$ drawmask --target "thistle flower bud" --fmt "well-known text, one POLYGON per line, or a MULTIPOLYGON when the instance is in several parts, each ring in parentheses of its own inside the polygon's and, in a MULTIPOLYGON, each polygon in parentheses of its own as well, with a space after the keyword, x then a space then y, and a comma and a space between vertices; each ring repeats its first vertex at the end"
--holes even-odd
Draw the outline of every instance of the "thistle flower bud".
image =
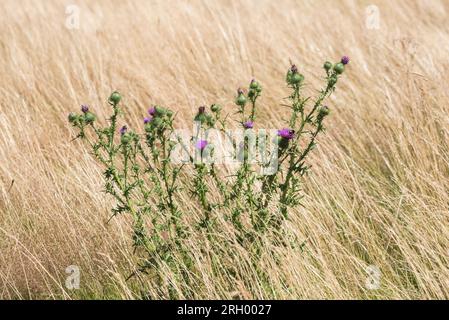
POLYGON ((221 106, 216 104, 213 104, 211 107, 211 111, 217 113, 215 112, 219 112, 221 110, 221 106))
POLYGON ((89 111, 89 107, 86 105, 82 105, 81 108, 81 110, 83 113, 87 113, 89 111))
POLYGON ((200 113, 196 115, 194 119, 195 121, 199 121, 202 124, 206 122, 207 120, 207 118, 205 114, 204 113, 200 113))
POLYGON ((205 106, 201 106, 198 108, 198 112, 193 120, 201 122, 201 124, 202 124, 208 120, 208 116, 207 118, 205 111, 206 113, 206 108, 205 106))
POLYGON ((326 106, 321 106, 323 107, 320 107, 318 112, 320 117, 322 117, 322 118, 326 116, 330 113, 330 109, 326 106))
POLYGON ((293 73, 291 77, 291 83, 293 84, 297 84, 301 83, 304 79, 304 76, 301 74, 297 73, 293 73))
POLYGON ((350 62, 350 58, 347 56, 343 56, 341 59, 341 63, 344 65, 346 65, 350 62))
POLYGON ((259 83, 254 79, 253 78, 250 84, 250 89, 257 89, 259 87, 259 83))
POLYGON ((296 65, 292 65, 288 72, 287 73, 286 80, 288 84, 297 84, 301 83, 304 79, 304 77, 303 75, 298 73, 298 67, 297 69, 296 65))
POLYGON ((155 108, 155 114, 158 116, 162 116, 166 115, 167 111, 165 108, 158 106, 153 107, 155 108))
POLYGON ((92 113, 91 112, 87 112, 86 114, 85 112, 84 118, 86 123, 88 124, 92 123, 96 120, 96 116, 92 113))
POLYGON ((78 119, 78 115, 74 114, 76 113, 71 112, 70 114, 69 112, 68 119, 70 123, 75 123, 78 119))
POLYGON ((240 106, 244 106, 245 105, 247 100, 243 93, 240 93, 238 97, 236 99, 235 103, 240 106))
POLYGON ((113 103, 115 105, 116 105, 120 102, 121 98, 121 96, 119 92, 116 91, 112 93, 109 99, 109 101, 113 103))
POLYGON ((345 69, 344 64, 340 62, 341 63, 337 63, 334 67, 334 69, 337 74, 341 74, 343 73, 345 69))
POLYGON ((121 143, 126 145, 127 144, 131 142, 132 138, 132 136, 128 133, 124 133, 121 137, 121 143))
POLYGON ((168 109, 167 109, 167 115, 170 119, 173 115, 173 111, 168 109))
POLYGON ((159 127, 163 124, 163 120, 161 118, 157 117, 156 119, 155 117, 152 121, 152 125, 155 127, 159 127))
POLYGON ((210 115, 206 115, 206 121, 209 126, 212 127, 215 125, 215 119, 210 115))
POLYGON ((331 62, 327 61, 326 61, 323 66, 323 68, 327 71, 331 70, 333 66, 331 62))

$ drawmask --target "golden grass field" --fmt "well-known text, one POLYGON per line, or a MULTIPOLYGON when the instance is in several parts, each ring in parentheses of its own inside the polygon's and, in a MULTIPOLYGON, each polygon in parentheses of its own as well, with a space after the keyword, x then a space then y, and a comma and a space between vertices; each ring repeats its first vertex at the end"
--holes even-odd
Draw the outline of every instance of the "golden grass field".
MULTIPOLYGON (((286 237, 293 236, 306 243, 304 251, 279 247, 276 259, 266 252, 262 266, 269 276, 270 288, 266 288, 248 266, 248 253, 236 246, 232 260, 211 247, 220 247, 220 243, 212 244, 199 235, 188 240, 201 276, 195 275, 193 293, 186 298, 362 299, 449 299, 449 55, 449 0, 345 1, 306 0, 258 1, 111 1, 1 0, 0 29, 0 299, 131 299, 141 297, 143 287, 152 298, 167 298, 147 277, 125 281, 136 263, 131 244, 129 220, 123 215, 106 224, 114 201, 102 192, 102 169, 81 142, 71 141, 75 133, 67 122, 68 111, 78 111, 81 104, 89 104, 103 122, 110 110, 105 100, 114 89, 123 93, 127 124, 138 128, 148 107, 155 102, 179 111, 177 122, 179 127, 191 128, 191 120, 199 105, 219 102, 231 111, 236 88, 256 77, 265 86, 258 111, 260 122, 269 128, 281 126, 285 110, 279 107, 287 93, 284 76, 292 61, 296 63, 307 79, 306 91, 313 94, 321 86, 324 60, 335 61, 346 53, 352 59, 328 104, 333 111, 327 121, 327 130, 310 160, 314 168, 305 181, 303 206, 291 212, 292 220, 284 226, 286 237), (66 289, 66 266, 78 265, 81 273, 80 289, 66 289), (66 28, 66 5, 75 4, 80 8, 80 29, 66 28), (240 271, 237 276, 215 275, 210 260, 233 265, 240 271), (381 271, 380 288, 371 291, 366 285, 369 266, 376 266, 381 271), (368 5, 375 5, 379 10, 379 29, 366 27, 368 5)), ((196 204, 187 195, 182 201, 185 208, 195 215, 196 204)), ((169 282, 171 272, 159 270, 169 282)), ((232 236, 231 231, 223 229, 220 236, 232 236)))

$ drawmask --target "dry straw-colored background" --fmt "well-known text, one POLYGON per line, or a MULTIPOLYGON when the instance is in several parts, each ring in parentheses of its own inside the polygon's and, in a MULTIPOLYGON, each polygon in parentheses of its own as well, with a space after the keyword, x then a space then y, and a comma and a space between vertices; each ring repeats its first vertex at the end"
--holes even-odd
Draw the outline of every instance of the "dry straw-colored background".
MULTIPOLYGON (((127 124, 137 128, 151 103, 158 103, 179 111, 178 125, 190 127, 190 120, 199 105, 219 102, 231 111, 235 89, 255 76, 264 85, 264 93, 259 110, 259 126, 280 127, 286 110, 279 106, 287 92, 283 77, 292 60, 306 76, 308 93, 315 93, 322 83, 322 63, 328 59, 335 61, 346 53, 352 60, 329 104, 332 114, 327 123, 328 130, 312 157, 313 171, 305 183, 303 207, 292 212, 292 221, 285 226, 285 233, 306 242, 304 250, 280 249, 277 264, 271 256, 263 258, 272 288, 266 289, 249 268, 241 271, 246 277, 214 277, 208 253, 198 249, 209 245, 194 237, 190 244, 197 257, 201 278, 194 290, 196 298, 345 298, 352 299, 449 298, 449 88, 449 0, 361 1, 290 0, 228 1, 103 1, 1 0, 0 8, 0 299, 65 298, 137 298, 142 284, 124 280, 134 265, 127 218, 121 216, 106 224, 113 201, 102 192, 101 169, 82 143, 70 141, 74 133, 65 120, 69 111, 78 111, 80 104, 87 103, 103 121, 110 110, 104 101, 115 88, 123 93, 127 124), (65 268, 70 265, 79 266, 81 273, 80 290, 70 290, 65 287, 65 268), (71 4, 79 5, 80 29, 68 29, 66 7, 71 4), (372 291, 367 284, 367 266, 376 266, 381 271, 380 288, 372 291), (380 29, 370 28, 367 19, 373 18, 370 4, 379 9, 380 29)), ((245 269, 248 254, 235 247, 238 259, 232 263, 245 269)), ((183 205, 195 215, 195 202, 185 198, 183 205)), ((149 279, 147 292, 157 297, 149 279)), ((227 257, 214 256, 220 261, 226 261, 227 257)))

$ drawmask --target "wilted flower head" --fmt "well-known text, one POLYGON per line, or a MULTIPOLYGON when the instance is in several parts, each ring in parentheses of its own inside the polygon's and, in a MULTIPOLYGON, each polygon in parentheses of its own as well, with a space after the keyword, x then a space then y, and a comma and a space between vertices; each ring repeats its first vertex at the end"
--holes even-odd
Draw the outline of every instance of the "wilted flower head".
POLYGON ((246 121, 248 122, 244 122, 243 125, 245 129, 252 129, 254 125, 255 124, 251 121, 246 121))
POLYGON ((327 115, 327 113, 328 115, 330 111, 328 106, 323 106, 319 109, 319 113, 327 115))
POLYGON ((144 124, 147 124, 153 119, 149 117, 145 117, 144 120, 144 124))
POLYGON ((202 151, 205 149, 208 144, 209 143, 205 140, 199 140, 196 144, 196 148, 202 151))
POLYGON ((148 109, 148 113, 152 116, 154 116, 156 113, 156 108, 154 107, 152 107, 148 109))
POLYGON ((341 63, 344 63, 342 64, 347 65, 349 63, 350 59, 348 56, 343 56, 341 59, 341 63))
POLYGON ((119 131, 121 135, 124 135, 127 131, 127 127, 125 124, 124 127, 123 125, 119 131))
POLYGON ((241 95, 245 93, 244 92, 242 88, 238 88, 237 93, 239 94, 237 95, 241 95))
POLYGON ((285 139, 290 140, 294 138, 295 131, 291 129, 287 128, 283 128, 283 129, 278 130, 278 136, 279 136, 285 139))
POLYGON ((291 69, 290 69, 292 73, 297 73, 298 71, 298 69, 296 65, 294 63, 291 67, 291 69))
POLYGON ((204 114, 206 110, 206 107, 204 106, 200 106, 198 109, 198 113, 200 114, 204 114))
POLYGON ((82 105, 81 108, 81 110, 83 113, 87 113, 89 111, 89 107, 86 105, 82 105))

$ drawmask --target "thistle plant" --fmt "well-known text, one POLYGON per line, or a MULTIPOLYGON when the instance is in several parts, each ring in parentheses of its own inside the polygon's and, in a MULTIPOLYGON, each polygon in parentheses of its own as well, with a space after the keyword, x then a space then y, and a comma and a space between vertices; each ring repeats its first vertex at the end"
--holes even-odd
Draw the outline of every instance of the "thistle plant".
POLYGON ((172 110, 158 105, 151 106, 143 117, 141 128, 134 131, 120 120, 124 110, 121 93, 113 92, 107 100, 112 113, 102 126, 89 106, 82 104, 80 114, 70 113, 68 119, 78 132, 76 138, 85 140, 95 157, 103 167, 104 189, 115 201, 111 217, 126 213, 132 217, 133 243, 136 251, 141 259, 137 268, 137 272, 157 271, 159 264, 164 263, 171 267, 181 279, 185 273, 179 265, 180 260, 188 272, 194 272, 192 254, 185 245, 185 239, 197 230, 204 231, 209 241, 214 241, 213 235, 219 233, 220 223, 229 223, 235 230, 241 245, 254 244, 262 236, 268 237, 280 235, 284 221, 289 219, 290 210, 301 203, 303 179, 311 167, 308 161, 309 154, 316 146, 319 135, 325 131, 325 121, 331 109, 323 103, 334 91, 338 81, 350 59, 344 56, 339 63, 324 63, 325 84, 316 97, 304 97, 303 92, 305 78, 295 64, 288 69, 285 80, 290 92, 285 106, 289 112, 285 124, 276 130, 272 141, 267 133, 256 135, 257 129, 263 129, 263 124, 258 121, 258 104, 263 94, 262 85, 255 79, 251 80, 247 88, 239 88, 236 93, 233 109, 225 110, 220 105, 200 106, 194 118, 195 129, 189 140, 189 145, 182 144, 174 127, 175 115, 172 110), (218 141, 213 141, 207 133, 212 130, 222 133, 230 140, 232 158, 239 163, 237 170, 231 174, 225 166, 204 159, 212 159, 217 152, 218 141), (182 204, 182 196, 194 198, 201 217, 196 222, 182 204), (181 163, 172 162, 173 151, 180 146, 188 153, 188 161, 181 163), (266 148, 268 140, 275 148, 267 152, 264 161, 254 156, 254 150, 266 148), (238 139, 229 132, 232 120, 243 133, 243 139, 238 139), (273 170, 265 170, 274 160, 277 164, 273 170))

